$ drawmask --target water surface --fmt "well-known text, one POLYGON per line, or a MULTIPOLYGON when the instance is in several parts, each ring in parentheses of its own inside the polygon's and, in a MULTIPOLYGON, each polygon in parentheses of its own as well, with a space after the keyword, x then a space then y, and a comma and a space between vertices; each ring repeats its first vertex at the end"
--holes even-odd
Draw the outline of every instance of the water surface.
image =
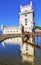
MULTIPOLYGON (((23 62, 19 59, 22 59, 21 55, 20 46, 21 45, 14 44, 10 45, 12 44, 6 44, 3 48, 2 43, 0 43, 0 65, 32 65, 31 63, 27 62, 23 62)), ((41 65, 41 50, 37 49, 35 49, 35 58, 33 63, 35 63, 33 65, 41 65)))

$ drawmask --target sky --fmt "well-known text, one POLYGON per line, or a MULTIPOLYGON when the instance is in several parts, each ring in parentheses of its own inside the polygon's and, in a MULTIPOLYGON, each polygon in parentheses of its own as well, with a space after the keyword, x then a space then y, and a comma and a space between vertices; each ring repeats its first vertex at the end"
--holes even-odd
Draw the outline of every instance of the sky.
POLYGON ((34 10, 34 19, 35 25, 41 26, 41 0, 5 0, 0 0, 0 28, 2 24, 5 26, 18 26, 19 24, 19 17, 20 19, 19 15, 20 9, 20 5, 24 6, 29 4, 31 2, 29 1, 33 1, 32 2, 34 10))

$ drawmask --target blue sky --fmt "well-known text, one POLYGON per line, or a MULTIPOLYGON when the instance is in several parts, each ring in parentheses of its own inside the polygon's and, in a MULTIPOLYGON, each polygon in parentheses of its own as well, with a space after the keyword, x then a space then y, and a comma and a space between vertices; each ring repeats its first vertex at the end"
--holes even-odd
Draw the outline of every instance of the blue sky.
MULTIPOLYGON (((22 6, 27 5, 29 4, 31 0, 0 0, 0 28, 2 23, 3 24, 6 26, 13 26, 11 25, 16 26, 20 25, 19 24, 19 15, 20 9, 20 5, 24 5, 22 6)), ((32 0, 34 10, 34 14, 35 16, 34 17, 35 25, 37 25, 41 26, 41 0, 32 0)))

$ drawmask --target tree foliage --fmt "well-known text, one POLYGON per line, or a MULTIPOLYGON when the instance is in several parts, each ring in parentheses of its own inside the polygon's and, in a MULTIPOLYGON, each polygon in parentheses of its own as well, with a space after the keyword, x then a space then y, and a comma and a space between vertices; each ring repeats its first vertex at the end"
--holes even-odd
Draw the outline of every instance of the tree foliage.
POLYGON ((37 29, 41 30, 41 26, 35 26, 35 29, 37 29))

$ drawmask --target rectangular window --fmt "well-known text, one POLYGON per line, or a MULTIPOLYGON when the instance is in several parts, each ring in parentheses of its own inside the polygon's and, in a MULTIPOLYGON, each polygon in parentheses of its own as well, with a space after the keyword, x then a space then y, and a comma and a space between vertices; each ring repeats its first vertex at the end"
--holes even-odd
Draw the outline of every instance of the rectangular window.
POLYGON ((15 32, 14 30, 13 32, 15 32))
POLYGON ((25 25, 27 25, 27 19, 25 19, 25 25))
POLYGON ((28 14, 25 14, 25 18, 27 15, 28 14))
POLYGON ((8 30, 7 32, 9 32, 8 30))
POLYGON ((24 11, 27 12, 27 10, 24 11))
POLYGON ((18 32, 18 31, 17 30, 17 32, 18 32))
POLYGON ((12 32, 11 30, 10 32, 12 32))

